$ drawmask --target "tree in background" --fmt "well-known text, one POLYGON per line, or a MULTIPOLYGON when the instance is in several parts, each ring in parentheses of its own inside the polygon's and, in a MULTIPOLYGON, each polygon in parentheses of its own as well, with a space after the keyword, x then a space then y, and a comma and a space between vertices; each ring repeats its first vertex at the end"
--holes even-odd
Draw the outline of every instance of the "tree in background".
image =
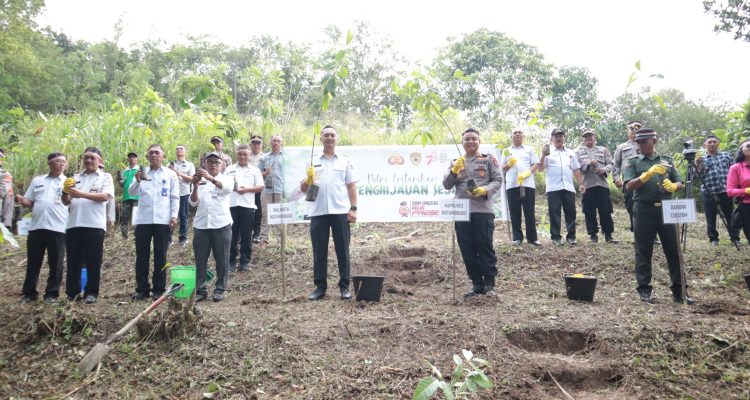
POLYGON ((703 2, 704 10, 708 13, 713 14, 719 21, 714 27, 714 32, 727 32, 734 33, 734 39, 750 42, 750 3, 743 0, 728 0, 722 1, 708 0, 703 2))

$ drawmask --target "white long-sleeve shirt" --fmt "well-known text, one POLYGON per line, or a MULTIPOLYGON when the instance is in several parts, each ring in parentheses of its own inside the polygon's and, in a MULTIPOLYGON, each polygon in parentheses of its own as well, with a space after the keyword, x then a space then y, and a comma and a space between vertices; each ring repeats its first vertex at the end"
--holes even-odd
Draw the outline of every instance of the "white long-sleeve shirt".
POLYGON ((198 190, 198 202, 190 201, 190 205, 197 208, 193 223, 194 228, 199 229, 217 229, 222 228, 233 222, 230 211, 230 199, 233 192, 234 178, 220 173, 212 179, 221 182, 223 188, 219 188, 206 179, 205 184, 200 184, 193 190, 198 190))
POLYGON ((565 190, 575 193, 576 190, 573 178, 573 171, 581 168, 577 158, 573 150, 565 148, 562 149, 552 148, 549 155, 545 157, 546 183, 546 192, 565 190))
POLYGON ((139 195, 138 208, 133 224, 138 225, 158 224, 167 226, 172 218, 177 218, 179 207, 179 195, 180 191, 178 179, 175 172, 163 166, 158 169, 154 170, 146 168, 146 175, 149 180, 142 180, 139 182, 135 179, 132 181, 128 191, 131 195, 139 195))

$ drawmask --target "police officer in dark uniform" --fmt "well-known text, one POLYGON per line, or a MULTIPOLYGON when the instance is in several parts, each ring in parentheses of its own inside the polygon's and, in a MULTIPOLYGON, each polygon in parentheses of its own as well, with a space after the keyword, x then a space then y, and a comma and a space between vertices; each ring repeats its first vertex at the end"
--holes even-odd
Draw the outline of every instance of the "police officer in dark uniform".
MULTIPOLYGON (((654 242, 657 232, 661 240, 663 250, 667 260, 671 283, 672 294, 674 302, 683 302, 681 281, 677 224, 663 224, 661 201, 672 198, 673 193, 683 188, 682 180, 674 166, 673 160, 669 157, 657 154, 655 150, 656 132, 652 129, 643 128, 637 131, 635 139, 638 145, 640 155, 629 158, 623 175, 627 191, 633 191, 633 217, 635 244, 635 267, 638 293, 642 302, 653 303, 651 282, 652 270, 652 257, 654 242)), ((694 300, 687 296, 686 304, 694 304, 694 300)))
POLYGON ((454 222, 459 247, 469 276, 474 288, 463 296, 468 297, 484 294, 495 296, 495 278, 497 274, 496 264, 497 260, 493 247, 494 215, 492 196, 502 188, 502 171, 495 156, 479 153, 480 134, 475 128, 468 128, 462 135, 462 144, 466 154, 453 161, 450 166, 450 170, 443 180, 445 190, 456 189, 455 199, 469 198, 470 221, 454 222), (469 181, 472 177, 476 184, 473 188, 469 181))

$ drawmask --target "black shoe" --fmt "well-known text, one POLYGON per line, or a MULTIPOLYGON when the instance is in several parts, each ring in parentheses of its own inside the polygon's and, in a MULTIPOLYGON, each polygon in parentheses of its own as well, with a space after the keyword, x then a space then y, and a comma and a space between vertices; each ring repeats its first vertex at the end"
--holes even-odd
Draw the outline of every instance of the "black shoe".
POLYGON ((87 295, 84 300, 84 303, 87 304, 91 304, 96 303, 97 299, 97 296, 91 295, 87 295))
POLYGON ((195 302, 201 302, 207 299, 207 294, 201 293, 197 293, 195 297, 195 302))
POLYGON ((325 289, 319 287, 315 287, 317 288, 308 296, 308 300, 319 300, 325 297, 326 291, 325 289))
POLYGON ((514 245, 512 246, 521 246, 522 241, 520 240, 513 240, 512 244, 514 245))
POLYGON ((577 244, 577 242, 575 238, 568 238, 566 239, 569 244, 573 245, 577 244))
POLYGON ((45 297, 44 299, 44 303, 47 304, 53 304, 57 303, 57 298, 55 297, 45 297))
POLYGON ((145 293, 137 292, 132 295, 132 300, 139 301, 144 300, 148 297, 147 296, 145 293))
POLYGON ((540 243, 537 239, 536 241, 530 242, 529 243, 534 246, 538 247, 542 246, 541 241, 540 243))
POLYGON ((591 235, 590 236, 590 241, 593 243, 598 243, 599 239, 598 241, 598 236, 595 234, 591 235))
POLYGON ((179 246, 184 247, 187 245, 187 239, 180 239, 178 243, 179 246))
POLYGON ((240 266, 240 271, 245 272, 251 271, 250 270, 250 266, 249 264, 245 264, 240 266))
POLYGON ((472 289, 472 290, 464 294, 464 298, 467 298, 483 294, 485 293, 485 291, 484 287, 477 285, 475 285, 472 289))
POLYGON ((654 300, 650 292, 641 292, 639 293, 640 301, 651 304, 654 304, 654 300))
POLYGON ((152 292, 151 294, 151 298, 152 300, 156 300, 160 298, 163 294, 163 292, 152 292))
POLYGON ((236 262, 230 261, 229 265, 228 272, 236 272, 237 270, 237 266, 236 262))
POLYGON ((737 247, 739 247, 741 245, 741 241, 738 239, 735 239, 731 240, 732 244, 737 247))
POLYGON ((719 245, 719 241, 717 240, 713 240, 715 241, 711 241, 711 246, 714 247, 718 247, 719 245))
POLYGON ((37 298, 32 297, 27 295, 23 295, 20 301, 22 304, 26 304, 28 303, 37 301, 37 298))
POLYGON ((488 295, 486 296, 496 297, 497 295, 494 286, 485 286, 484 289, 484 294, 488 295))
POLYGON ((350 292, 348 288, 340 288, 341 301, 342 300, 348 300, 352 298, 352 294, 350 292))
POLYGON ((605 235, 605 241, 606 243, 610 243, 614 244, 618 243, 618 241, 614 239, 611 235, 607 234, 609 235, 605 235))
POLYGON ((224 298, 224 294, 222 293, 214 293, 212 300, 215 302, 219 302, 223 300, 224 298))
POLYGON ((257 244, 261 243, 260 242, 259 236, 253 236, 252 241, 252 243, 257 244))
POLYGON ((552 241, 555 245, 559 246, 563 246, 565 244, 560 240, 562 239, 553 239, 552 241))
MULTIPOLYGON (((677 303, 683 303, 683 299, 682 296, 678 295, 673 295, 673 301, 677 303)), ((693 299, 688 295, 685 299, 685 303, 688 305, 692 305, 695 304, 695 300, 693 299)))

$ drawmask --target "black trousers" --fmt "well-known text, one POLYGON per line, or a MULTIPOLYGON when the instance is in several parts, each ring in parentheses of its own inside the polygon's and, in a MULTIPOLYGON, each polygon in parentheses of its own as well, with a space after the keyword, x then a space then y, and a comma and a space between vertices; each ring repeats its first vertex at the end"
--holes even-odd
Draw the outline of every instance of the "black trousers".
POLYGON ((742 203, 737 207, 741 207, 742 219, 742 227, 745 237, 750 245, 750 203, 742 203))
POLYGON ((66 230, 66 247, 67 259, 66 282, 66 294, 70 300, 81 294, 82 288, 80 287, 81 269, 85 265, 87 269, 87 283, 84 289, 84 296, 93 295, 98 297, 99 291, 102 258, 103 256, 103 242, 105 229, 77 227, 79 228, 71 228, 66 230))
POLYGON ((311 217, 310 224, 310 230, 313 253, 314 271, 314 283, 318 288, 327 289, 327 263, 328 253, 329 233, 332 234, 338 263, 339 273, 339 280, 338 284, 339 288, 348 288, 350 281, 350 262, 349 247, 351 234, 347 214, 329 214, 325 215, 311 217))
POLYGON ((630 226, 629 230, 632 232, 634 231, 633 222, 633 192, 625 190, 623 183, 623 187, 624 201, 629 217, 630 226))
POLYGON ((566 230, 567 232, 566 238, 571 239, 576 239, 576 218, 575 193, 564 190, 557 190, 559 191, 547 192, 550 224, 550 232, 552 240, 558 240, 562 238, 561 233, 561 210, 565 215, 566 230))
POLYGON ((258 237, 261 231, 262 213, 261 192, 257 192, 255 195, 255 201, 256 209, 255 214, 251 220, 252 222, 252 227, 251 232, 253 237, 258 237))
MULTIPOLYGON (((716 207, 721 207, 721 210, 727 219, 731 216, 733 209, 733 200, 727 196, 726 192, 721 193, 714 195, 718 198, 719 202, 714 201, 714 196, 708 194, 703 191, 702 196, 707 225, 707 234, 710 241, 719 241, 719 234, 716 228, 716 221, 718 212, 716 207)), ((739 240, 739 232, 733 230, 728 226, 726 227, 731 241, 739 240)))
POLYGON ((467 272, 467 275, 475 286, 483 286, 487 285, 494 286, 497 270, 496 265, 497 259, 493 247, 494 219, 494 215, 490 213, 470 213, 470 221, 466 222, 455 222, 455 229, 458 243, 467 272))
POLYGON ((157 224, 145 224, 135 226, 136 276, 136 292, 148 295, 150 292, 159 297, 165 290, 166 286, 166 272, 164 269, 169 241, 171 237, 171 233, 169 225, 157 224), (154 263, 153 273, 150 287, 148 279, 151 247, 153 241, 154 263))
POLYGON ((673 294, 679 296, 681 292, 681 278, 679 264, 679 248, 677 224, 663 224, 662 212, 661 208, 648 203, 636 202, 634 206, 635 267, 637 285, 637 291, 651 293, 652 289, 651 283, 652 273, 652 259, 654 243, 657 233, 660 239, 663 251, 666 256, 673 294))
POLYGON ((178 210, 179 228, 179 241, 187 240, 188 227, 189 205, 189 199, 190 195, 188 194, 186 195, 180 196, 179 211, 178 210))
POLYGON ((49 269, 49 275, 47 281, 44 298, 58 298, 64 267, 63 263, 65 252, 65 234, 63 233, 44 229, 30 230, 27 241, 27 261, 26 274, 22 289, 22 294, 34 299, 38 298, 38 293, 36 289, 45 252, 47 252, 49 269))
POLYGON ((237 206, 229 208, 233 220, 229 259, 229 268, 233 269, 238 256, 237 247, 238 241, 240 242, 239 257, 240 266, 245 266, 249 265, 252 252, 251 241, 251 227, 254 222, 255 209, 237 206))
POLYGON ((613 209, 611 204, 609 188, 597 186, 586 189, 582 197, 582 207, 585 218, 586 227, 588 235, 594 235, 598 233, 599 229, 597 221, 597 212, 598 214, 602 232, 606 235, 611 235, 614 230, 614 224, 612 218, 613 209))
POLYGON ((535 189, 524 187, 525 196, 522 200, 520 197, 520 187, 512 188, 506 190, 512 229, 512 240, 517 240, 521 241, 524 238, 521 227, 521 217, 522 209, 524 214, 526 233, 526 238, 529 243, 537 241, 538 239, 535 222, 535 189))

